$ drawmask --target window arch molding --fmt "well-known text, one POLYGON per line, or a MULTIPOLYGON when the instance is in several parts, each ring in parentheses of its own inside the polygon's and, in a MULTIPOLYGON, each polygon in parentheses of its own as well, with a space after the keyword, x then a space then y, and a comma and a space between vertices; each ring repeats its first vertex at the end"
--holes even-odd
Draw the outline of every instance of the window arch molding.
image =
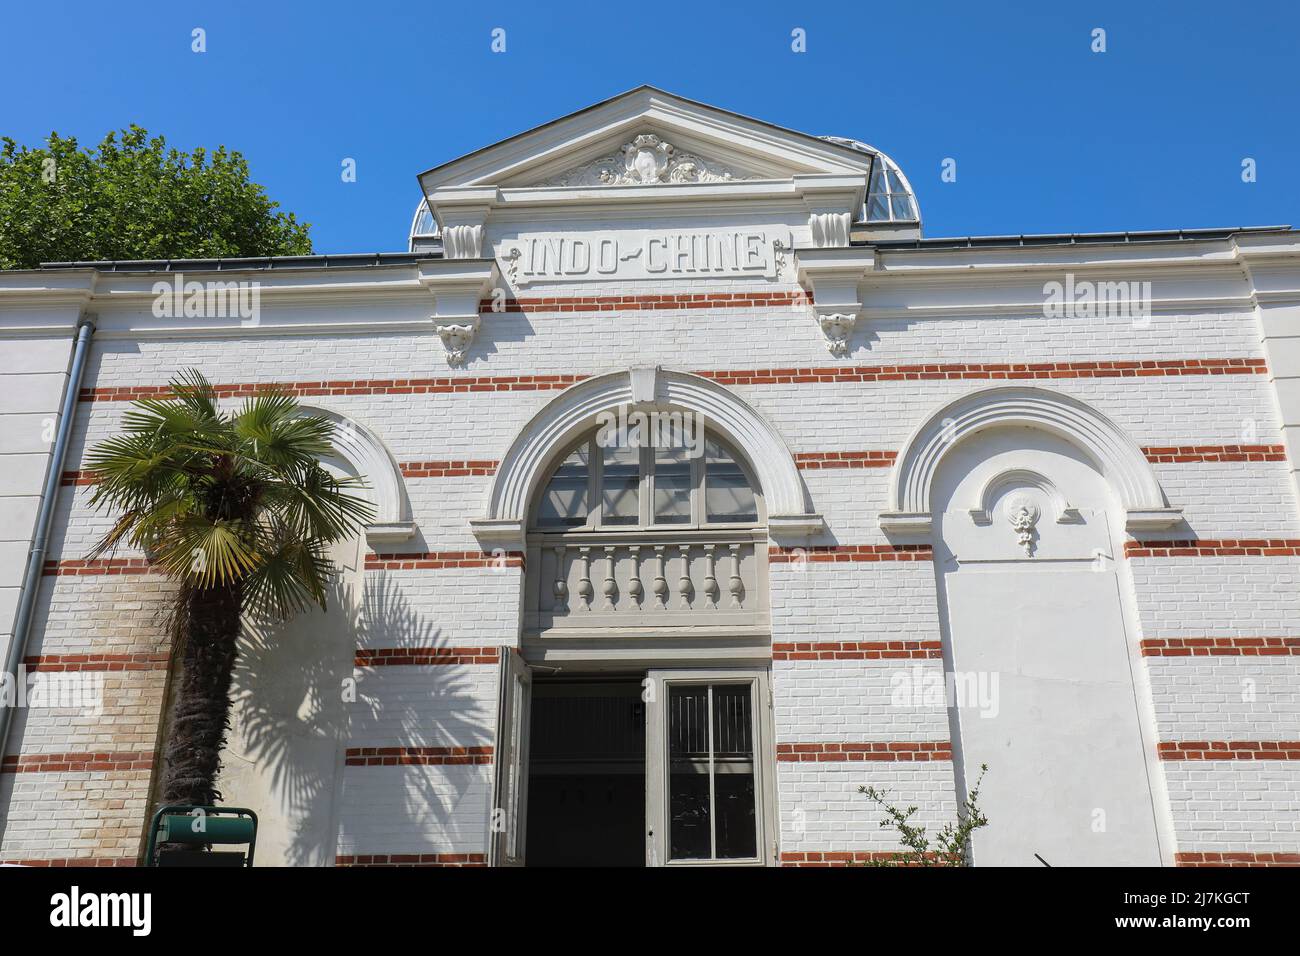
POLYGON ((931 485, 942 459, 964 439, 987 428, 1021 424, 1055 434, 1081 449, 1090 458, 1113 487, 1124 510, 1127 531, 1167 529, 1181 521, 1181 509, 1170 507, 1154 472, 1139 446, 1115 423, 1089 405, 1063 393, 1037 387, 1005 386, 978 390, 965 395, 935 411, 910 436, 899 455, 891 475, 888 500, 879 520, 883 530, 892 533, 928 533, 931 522, 931 485))
POLYGON ((655 368, 635 368, 593 377, 569 387, 540 410, 521 430, 499 465, 488 494, 483 517, 470 521, 472 530, 484 546, 521 546, 534 494, 562 455, 598 424, 598 416, 625 408, 677 410, 702 414, 707 426, 746 459, 765 502, 769 532, 773 535, 814 533, 823 527, 821 516, 811 513, 803 483, 792 456, 778 432, 767 419, 727 389, 701 376, 655 368))
POLYGON ((322 417, 333 423, 335 427, 332 443, 336 455, 323 458, 323 463, 351 472, 364 480, 367 487, 356 492, 374 506, 374 519, 364 528, 367 541, 371 544, 407 540, 416 533, 403 477, 399 467, 388 448, 373 431, 351 418, 331 409, 314 405, 299 405, 301 414, 322 417))

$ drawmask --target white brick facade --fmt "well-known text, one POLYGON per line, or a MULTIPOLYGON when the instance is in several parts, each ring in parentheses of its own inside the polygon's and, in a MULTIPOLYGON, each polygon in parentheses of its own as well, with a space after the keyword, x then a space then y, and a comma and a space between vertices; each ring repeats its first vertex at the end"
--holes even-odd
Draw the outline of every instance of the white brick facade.
MULTIPOLYGON (((1300 334, 1300 239, 1266 231, 970 248, 888 237, 860 222, 838 243, 811 222, 862 200, 865 160, 801 134, 767 131, 690 104, 711 122, 721 158, 731 138, 761 167, 730 182, 626 186, 634 211, 549 186, 564 164, 536 168, 533 139, 499 144, 501 169, 430 170, 423 184, 446 229, 482 227, 479 252, 455 257, 450 246, 383 260, 237 268, 263 285, 262 316, 252 328, 218 317, 168 325, 151 316, 149 288, 162 267, 59 269, 0 275, 0 337, 17 370, 5 369, 0 489, 0 643, 7 642, 50 448, 32 435, 57 410, 77 321, 92 314, 97 325, 63 473, 80 473, 87 448, 113 434, 132 397, 196 366, 234 402, 235 386, 275 382, 371 431, 391 454, 413 535, 365 546, 353 630, 355 695, 327 728, 308 717, 267 757, 236 756, 242 780, 270 778, 306 736, 322 808, 311 847, 270 850, 289 863, 487 863, 502 742, 499 660, 513 648, 536 664, 544 641, 530 631, 523 533, 496 498, 530 460, 528 443, 602 374, 636 389, 634 369, 659 368, 651 398, 661 402, 668 374, 717 399, 709 423, 748 422, 781 462, 749 461, 790 482, 761 488, 770 529, 759 616, 735 645, 688 629, 668 639, 611 631, 604 646, 563 634, 564 668, 758 666, 771 676, 771 734, 761 755, 776 833, 765 863, 845 862, 899 849, 859 786, 883 788, 933 830, 952 820, 970 774, 945 701, 898 701, 901 680, 943 680, 968 629, 950 617, 945 574, 988 560, 988 575, 1081 565, 1098 541, 1067 536, 1110 528, 1101 550, 1118 574, 1112 647, 1130 656, 1139 733, 1130 743, 1151 777, 1160 863, 1218 851, 1300 860, 1300 521, 1295 482, 1297 351, 1282 344, 1300 334), (1000 552, 983 555, 975 502, 955 497, 941 525, 968 537, 943 539, 931 515, 900 514, 898 483, 925 422, 959 399, 1011 386, 1035 389, 1063 408, 1086 407, 1138 476, 1088 452, 1090 436, 1010 417, 962 439, 933 484, 962 488, 957 461, 988 470, 991 501, 1008 473, 1041 472, 1054 453, 1028 440, 1017 458, 1013 436, 1040 430, 1076 449, 1062 456, 1102 487, 1081 521, 1041 519, 1032 555, 999 517, 989 525, 1000 552), (763 273, 520 281, 509 253, 533 235, 591 236, 740 228, 760 231, 786 262, 763 273), (1152 282, 1151 316, 1048 317, 1042 305, 1044 283, 1074 276, 1152 282), (1212 654, 1152 651, 1152 641, 1274 639, 1271 653, 1228 641, 1212 654), (450 364, 437 325, 479 323, 463 367, 450 364), (1181 758, 1162 744, 1249 747, 1250 759, 1181 758), (853 312, 845 355, 832 354, 817 317, 853 312), (373 661, 399 649, 460 655, 454 663, 373 661), (1143 553, 1169 542, 1207 544, 1195 554, 1143 553), (517 306, 510 312, 478 306, 499 289, 517 306), (1263 553, 1233 553, 1240 539, 1268 539, 1263 553), (457 194, 489 187, 496 199, 457 194)), ((112 521, 88 508, 89 489, 70 474, 57 504, 25 657, 35 669, 67 667, 104 678, 102 714, 30 708, 16 717, 0 775, 0 860, 136 861, 152 796, 168 674, 162 618, 171 589, 126 549, 94 567, 81 562, 112 521)), ((338 660, 277 660, 286 675, 348 674, 346 647, 338 660)), ((1000 609, 988 639, 1011 634, 1037 605, 1031 594, 1000 609)), ((640 106, 666 136, 655 91, 640 106)), ((338 688, 325 681, 299 696, 336 699, 338 688)), ((577 436, 556 424, 552 458, 577 436)), ((1079 738, 1104 720, 1081 712, 1079 738)), ((1070 510, 1086 493, 1056 488, 1070 510)))

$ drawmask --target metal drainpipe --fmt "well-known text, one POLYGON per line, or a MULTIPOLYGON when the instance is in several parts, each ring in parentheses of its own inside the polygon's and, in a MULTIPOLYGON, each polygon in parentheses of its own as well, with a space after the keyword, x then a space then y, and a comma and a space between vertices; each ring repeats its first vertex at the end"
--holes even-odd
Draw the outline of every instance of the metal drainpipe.
MULTIPOLYGON (((79 394, 86 357, 95 328, 93 316, 86 315, 80 321, 51 457, 35 527, 33 540, 5 662, 5 672, 17 681, 24 656, 43 569, 45 552, 79 394)), ((7 741, 16 707, 0 706, 0 763, 4 758, 7 741)))

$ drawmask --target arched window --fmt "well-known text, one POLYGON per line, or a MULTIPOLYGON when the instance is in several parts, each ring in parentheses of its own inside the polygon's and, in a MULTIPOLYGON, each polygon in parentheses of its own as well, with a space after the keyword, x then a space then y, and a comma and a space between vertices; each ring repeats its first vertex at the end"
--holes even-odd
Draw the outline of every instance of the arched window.
POLYGON ((544 484, 534 512, 534 527, 540 531, 692 528, 722 526, 753 526, 760 521, 760 501, 747 467, 724 442, 697 429, 692 442, 688 431, 682 429, 669 440, 656 443, 643 438, 642 426, 628 427, 618 442, 604 440, 606 434, 599 430, 587 436, 564 456, 544 484))

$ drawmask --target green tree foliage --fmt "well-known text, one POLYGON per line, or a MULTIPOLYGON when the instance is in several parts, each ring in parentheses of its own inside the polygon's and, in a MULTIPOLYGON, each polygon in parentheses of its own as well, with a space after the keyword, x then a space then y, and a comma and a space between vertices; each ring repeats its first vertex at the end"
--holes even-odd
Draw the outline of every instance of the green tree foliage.
POLYGON ((248 164, 242 155, 222 147, 211 153, 199 147, 190 154, 167 146, 162 136, 150 137, 146 130, 134 125, 118 134, 110 132, 95 150, 79 148, 77 141, 52 132, 44 148, 28 149, 5 137, 0 142, 0 269, 34 268, 42 262, 311 254, 310 228, 267 197, 263 187, 249 180, 248 164))

